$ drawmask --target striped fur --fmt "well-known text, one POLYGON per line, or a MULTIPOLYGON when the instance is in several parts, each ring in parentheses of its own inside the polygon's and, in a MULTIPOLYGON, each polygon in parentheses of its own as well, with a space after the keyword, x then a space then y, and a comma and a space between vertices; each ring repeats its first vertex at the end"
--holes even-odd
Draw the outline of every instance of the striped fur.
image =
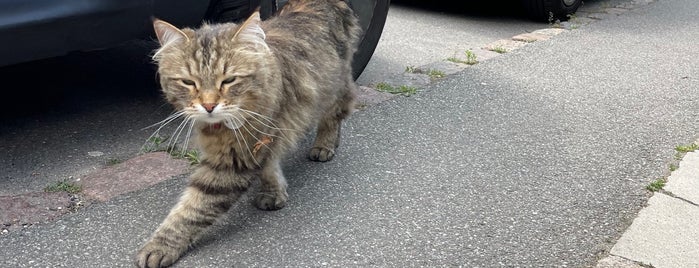
POLYGON ((282 208, 287 200, 286 183, 279 160, 295 146, 301 138, 313 128, 317 129, 317 136, 309 156, 313 161, 327 161, 332 159, 339 142, 341 121, 349 115, 353 108, 355 84, 351 75, 351 60, 356 48, 360 30, 357 19, 345 2, 338 0, 291 0, 279 13, 265 21, 261 21, 257 12, 241 23, 205 24, 195 29, 179 29, 161 20, 154 20, 154 28, 161 46, 154 54, 164 96, 186 121, 183 125, 192 129, 201 154, 201 162, 191 175, 189 183, 177 204, 138 253, 135 262, 140 267, 161 267, 171 265, 248 189, 253 179, 260 179, 260 190, 256 197, 256 204, 260 209, 271 210, 282 208))

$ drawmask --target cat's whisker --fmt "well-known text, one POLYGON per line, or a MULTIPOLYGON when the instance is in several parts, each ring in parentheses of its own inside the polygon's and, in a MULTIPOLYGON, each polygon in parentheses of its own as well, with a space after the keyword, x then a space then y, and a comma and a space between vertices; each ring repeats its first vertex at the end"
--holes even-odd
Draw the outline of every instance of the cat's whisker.
POLYGON ((185 153, 188 149, 189 145, 189 141, 191 137, 191 135, 195 121, 193 120, 192 119, 190 125, 189 123, 189 128, 185 137, 184 146, 183 145, 183 150, 185 153))
MULTIPOLYGON (((267 143, 261 140, 254 135, 245 125, 242 126, 243 130, 244 128, 248 134, 256 140, 256 144, 258 143, 265 147, 266 148, 270 150, 270 152, 274 153, 274 152, 267 144, 267 143)), ((249 124, 247 124, 251 126, 253 125, 249 124)), ((254 160, 254 156, 253 154, 253 158, 254 160)))
MULTIPOLYGON (((231 130, 233 131, 237 138, 238 146, 243 147, 240 143, 241 139, 242 140, 245 146, 244 146, 248 152, 250 154, 253 161, 257 166, 260 166, 251 150, 249 145, 242 132, 241 132, 237 129, 231 130)), ((239 124, 241 122, 236 118, 232 117, 225 119, 232 125, 233 125, 232 120, 237 120, 239 124)))
POLYGON ((278 121, 274 119, 269 116, 264 115, 253 111, 241 108, 239 108, 239 110, 251 115, 257 116, 264 119, 271 124, 273 124, 278 121))
POLYGON ((163 120, 159 122, 143 128, 140 130, 143 130, 154 127, 158 125, 160 125, 160 127, 157 131, 161 129, 163 127, 176 119, 181 116, 186 112, 184 111, 178 111, 168 116, 168 117, 163 120))
POLYGON ((189 121, 194 121, 191 115, 188 115, 180 124, 174 132, 173 139, 171 139, 168 143, 168 151, 170 151, 174 150, 181 135, 184 129, 189 121))
MULTIPOLYGON (((242 111, 247 114, 261 124, 266 127, 272 129, 278 130, 281 136, 274 135, 276 136, 273 137, 279 137, 284 140, 291 142, 291 139, 285 134, 285 130, 288 131, 296 131, 298 130, 290 129, 285 129, 277 127, 276 124, 273 123, 271 119, 269 119, 265 116, 248 110, 240 109, 242 111), (257 117, 261 117, 266 121, 268 122, 264 122, 257 117)), ((256 129, 255 130, 261 133, 265 134, 267 134, 256 129)), ((254 124, 250 124, 251 126, 254 124)))
MULTIPOLYGON (((154 131, 153 132, 146 140, 141 148, 148 148, 149 144, 150 143, 154 143, 153 139, 159 136, 160 135, 160 131, 167 125, 174 121, 180 117, 184 114, 184 111, 181 111, 173 113, 166 118, 161 121, 150 126, 142 129, 143 130, 150 128, 159 124, 160 124, 160 127, 154 131)), ((150 150, 154 148, 151 148, 147 150, 150 150)))
POLYGON ((243 109, 239 110, 245 113, 254 119, 267 128, 279 130, 282 135, 284 130, 285 131, 300 131, 298 130, 285 128, 281 128, 277 126, 274 122, 275 120, 272 119, 267 116, 251 111, 243 109), (265 120, 264 121, 260 120, 260 118, 265 120))
MULTIPOLYGON (((260 130, 253 124, 248 120, 246 119, 244 119, 245 122, 257 132, 264 135, 272 137, 277 137, 281 138, 280 136, 265 132, 265 131, 260 130)), ((254 117, 252 118, 264 125, 264 123, 254 117)), ((279 129, 275 128, 265 125, 268 128, 273 129, 277 129, 277 130, 279 129)), ((284 134, 280 132, 282 135, 284 134)), ((252 133, 251 134, 252 136, 252 133)))
POLYGON ((165 119, 161 121, 158 123, 154 124, 149 127, 143 128, 142 130, 152 127, 156 125, 160 124, 160 127, 157 129, 147 138, 145 144, 144 142, 144 147, 150 142, 152 142, 152 139, 158 135, 163 127, 180 117, 184 114, 184 111, 180 111, 175 113, 174 113, 169 116, 165 119))

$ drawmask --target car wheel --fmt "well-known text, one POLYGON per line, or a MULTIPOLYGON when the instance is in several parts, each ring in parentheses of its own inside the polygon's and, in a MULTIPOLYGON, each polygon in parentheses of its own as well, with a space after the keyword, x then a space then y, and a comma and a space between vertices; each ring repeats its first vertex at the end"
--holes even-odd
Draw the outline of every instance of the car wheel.
POLYGON ((353 63, 353 76, 356 80, 363 71, 371 58, 374 52, 382 33, 387 16, 390 3, 390 0, 346 0, 359 18, 360 23, 363 33, 357 51, 354 56, 353 63))
MULTIPOLYGON (((390 0, 345 0, 358 16, 363 33, 361 37, 357 52, 355 53, 353 61, 353 76, 356 80, 367 65, 373 54, 380 38, 387 16, 390 0)), ((212 3, 207 13, 206 20, 214 22, 238 21, 250 15, 259 5, 261 16, 264 20, 285 4, 288 0, 217 0, 212 3)))
POLYGON ((582 4, 582 0, 522 0, 525 10, 529 16, 536 20, 541 21, 553 22, 557 20, 561 21, 565 21, 569 19, 569 15, 574 14, 582 4))

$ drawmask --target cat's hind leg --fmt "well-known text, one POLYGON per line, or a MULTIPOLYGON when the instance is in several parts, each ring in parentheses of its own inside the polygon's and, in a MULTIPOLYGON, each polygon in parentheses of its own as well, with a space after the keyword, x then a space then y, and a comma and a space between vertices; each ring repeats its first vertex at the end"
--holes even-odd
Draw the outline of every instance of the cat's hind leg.
POLYGON ((331 160, 335 154, 335 149, 339 146, 341 133, 341 122, 350 115, 354 108, 355 92, 352 90, 355 86, 353 81, 347 81, 345 89, 343 93, 327 111, 318 124, 316 138, 312 149, 309 154, 309 158, 314 161, 325 162, 331 160))

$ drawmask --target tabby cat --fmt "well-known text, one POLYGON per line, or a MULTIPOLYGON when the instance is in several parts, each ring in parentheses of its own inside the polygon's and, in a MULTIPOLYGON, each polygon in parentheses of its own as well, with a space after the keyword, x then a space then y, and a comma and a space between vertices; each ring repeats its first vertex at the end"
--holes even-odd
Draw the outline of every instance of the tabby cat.
POLYGON ((254 179, 260 178, 260 189, 255 198, 255 205, 262 210, 274 210, 282 208, 287 200, 286 183, 279 160, 294 147, 306 133, 316 127, 316 137, 309 156, 313 161, 327 161, 332 159, 339 143, 341 122, 353 111, 355 83, 352 76, 351 63, 360 32, 358 21, 351 8, 341 0, 290 0, 279 12, 269 19, 262 22, 258 11, 239 24, 229 23, 205 24, 195 29, 188 28, 180 29, 164 21, 155 19, 153 24, 160 46, 153 54, 165 98, 173 105, 177 112, 162 122, 169 123, 177 117, 184 118, 183 124, 189 124, 201 153, 200 162, 190 176, 189 182, 179 201, 162 223, 136 255, 136 264, 140 267, 160 267, 172 265, 247 189, 254 179))

